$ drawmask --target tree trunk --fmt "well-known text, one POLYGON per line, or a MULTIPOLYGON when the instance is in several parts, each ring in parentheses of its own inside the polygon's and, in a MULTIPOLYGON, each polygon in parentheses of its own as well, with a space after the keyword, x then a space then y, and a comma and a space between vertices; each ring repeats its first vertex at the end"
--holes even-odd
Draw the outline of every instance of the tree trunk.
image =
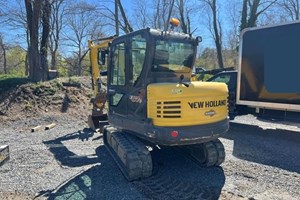
POLYGON ((217 52, 217 56, 218 60, 219 68, 223 69, 224 67, 222 53, 222 44, 221 39, 222 39, 220 35, 221 35, 219 30, 218 27, 217 13, 216 4, 216 0, 213 0, 211 6, 213 14, 213 26, 215 38, 215 43, 217 52))
POLYGON ((296 0, 295 3, 296 4, 295 7, 295 20, 299 20, 299 0, 296 0))
POLYGON ((26 30, 26 40, 28 48, 26 52, 25 61, 25 76, 29 77, 30 76, 29 67, 30 69, 29 64, 29 51, 30 41, 29 26, 26 30))
POLYGON ((127 18, 122 5, 120 0, 116 0, 118 3, 121 13, 123 19, 125 24, 125 28, 124 32, 127 33, 133 32, 133 30, 127 18))
POLYGON ((118 8, 118 2, 120 1, 116 0, 115 1, 115 25, 116 35, 119 36, 119 23, 118 8))
POLYGON ((173 10, 174 2, 176 0, 172 0, 170 8, 168 13, 168 17, 167 20, 164 25, 165 27, 165 31, 167 31, 169 26, 171 15, 173 10))
POLYGON ((57 69, 57 65, 56 67, 57 61, 57 53, 60 40, 60 34, 62 27, 62 18, 64 17, 65 11, 65 3, 64 5, 65 0, 52 0, 51 10, 50 25, 51 28, 49 29, 51 30, 49 34, 49 43, 48 45, 50 50, 51 60, 51 69, 53 70, 57 69))
POLYGON ((25 61, 25 76, 29 76, 29 64, 28 55, 28 51, 26 52, 25 61))
POLYGON ((3 55, 3 62, 4 74, 7 74, 7 65, 6 54, 6 50, 1 34, 0 37, 0 48, 2 49, 3 55))
POLYGON ((161 28, 159 17, 160 5, 160 0, 157 0, 156 7, 156 11, 154 17, 154 28, 157 29, 161 28))
POLYGON ((51 51, 51 69, 54 70, 56 69, 56 56, 57 56, 55 51, 51 51))
POLYGON ((50 0, 45 0, 44 3, 43 7, 42 26, 42 36, 40 48, 41 67, 42 69, 42 80, 44 80, 44 81, 48 79, 48 63, 47 58, 48 42, 50 30, 50 23, 51 5, 49 1, 50 0))
POLYGON ((242 12, 241 21, 240 30, 241 32, 244 28, 248 27, 247 24, 247 6, 248 0, 243 0, 242 12))
POLYGON ((6 54, 6 50, 4 46, 3 47, 3 60, 4 70, 4 74, 7 74, 7 63, 6 54))
POLYGON ((187 29, 188 32, 186 33, 191 34, 191 25, 190 18, 191 17, 187 16, 187 27, 188 31, 187 29))
POLYGON ((253 0, 253 3, 251 7, 250 11, 249 15, 250 14, 247 25, 249 27, 254 27, 256 26, 256 22, 258 17, 258 9, 260 1, 261 0, 253 0))
POLYGON ((79 47, 78 55, 77 70, 77 75, 80 76, 81 76, 81 66, 82 68, 81 63, 81 50, 82 52, 81 47, 79 47))
POLYGON ((255 27, 257 22, 258 17, 263 13, 270 7, 278 1, 276 0, 265 2, 264 3, 264 8, 258 9, 263 3, 261 3, 261 0, 253 0, 251 4, 250 1, 251 0, 243 0, 243 4, 241 22, 240 31, 241 31, 246 28, 251 27, 255 27), (248 4, 249 6, 249 12, 248 12, 248 4), (269 4, 265 5, 266 3, 267 3, 269 4), (249 13, 249 15, 248 17, 248 13, 249 13))
POLYGON ((34 1, 29 0, 25 0, 25 3, 27 15, 27 24, 29 31, 29 41, 30 43, 28 47, 28 58, 30 70, 29 71, 29 77, 34 81, 43 81, 42 70, 40 67, 40 59, 38 47, 39 47, 38 43, 39 39, 38 34, 38 26, 40 17, 41 1, 38 0, 34 1))
MULTIPOLYGON (((188 31, 188 27, 185 21, 184 10, 184 4, 183 0, 180 0, 179 3, 179 10, 180 18, 181 26, 183 33, 191 33, 189 32, 188 31)), ((190 19, 186 20, 189 21, 189 20, 190 19)), ((188 16, 187 17, 188 19, 188 16)))
POLYGON ((34 81, 43 81, 47 80, 48 67, 47 64, 47 47, 50 28, 49 21, 50 16, 51 8, 49 0, 25 0, 25 4, 27 16, 27 24, 29 37, 28 52, 29 73, 29 77, 34 81), (40 47, 40 52, 39 49, 39 26, 41 10, 43 11, 42 22, 42 35, 40 47))

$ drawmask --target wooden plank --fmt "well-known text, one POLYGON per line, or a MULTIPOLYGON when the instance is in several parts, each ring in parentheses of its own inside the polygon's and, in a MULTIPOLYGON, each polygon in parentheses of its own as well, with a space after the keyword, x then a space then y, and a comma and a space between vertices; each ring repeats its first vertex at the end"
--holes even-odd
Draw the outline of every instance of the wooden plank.
POLYGON ((48 130, 53 128, 57 125, 54 123, 50 124, 45 127, 45 130, 48 130))
POLYGON ((42 126, 38 125, 40 126, 37 126, 31 129, 31 132, 34 132, 42 129, 42 126))
POLYGON ((66 82, 62 82, 62 85, 68 87, 75 87, 80 88, 81 86, 81 84, 76 82, 72 83, 66 82))

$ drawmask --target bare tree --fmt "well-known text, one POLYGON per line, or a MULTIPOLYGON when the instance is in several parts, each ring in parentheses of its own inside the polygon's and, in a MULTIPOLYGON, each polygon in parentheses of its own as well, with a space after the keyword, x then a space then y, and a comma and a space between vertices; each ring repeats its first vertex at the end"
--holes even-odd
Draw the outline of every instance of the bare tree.
MULTIPOLYGON (((169 22, 168 20, 170 12, 173 2, 173 0, 154 0, 153 3, 153 18, 152 25, 154 28, 163 30, 169 22)), ((173 15, 174 15, 175 11, 174 11, 170 14, 173 15)))
POLYGON ((119 8, 124 22, 124 29, 125 33, 128 33, 133 31, 132 27, 129 22, 124 10, 123 6, 121 2, 121 0, 116 0, 118 3, 119 8))
POLYGON ((4 0, 0 0, 0 20, 1 18, 0 23, 2 21, 4 16, 6 15, 5 10, 4 11, 5 5, 4 7, 5 3, 4 0))
POLYGON ((283 10, 284 11, 283 16, 285 18, 287 18, 293 21, 295 20, 299 20, 300 12, 299 0, 279 0, 277 4, 278 4, 278 8, 283 10))
POLYGON ((42 70, 42 80, 47 80, 48 78, 48 62, 47 57, 49 44, 50 28, 50 23, 51 7, 50 0, 44 0, 42 7, 42 11, 41 22, 42 29, 40 45, 40 67, 42 70))
POLYGON ((115 8, 114 16, 115 20, 115 27, 116 35, 119 36, 119 7, 118 9, 119 5, 118 7, 119 1, 115 0, 114 8, 115 8))
POLYGON ((87 43, 88 39, 97 37, 97 33, 101 35, 101 19, 98 12, 97 13, 98 9, 95 5, 89 4, 83 1, 79 2, 69 6, 66 10, 66 23, 67 27, 64 30, 63 35, 68 47, 74 50, 74 52, 77 58, 76 59, 77 61, 74 67, 75 67, 78 75, 82 75, 82 63, 84 58, 87 53, 87 43))
POLYGON ((42 76, 42 71, 39 65, 39 44, 39 29, 40 11, 42 6, 42 2, 40 1, 35 1, 25 0, 26 11, 27 15, 27 25, 29 33, 28 57, 30 68, 29 73, 31 78, 36 81, 40 81, 42 76))
POLYGON ((116 35, 119 35, 119 27, 124 33, 128 33, 133 31, 133 28, 131 24, 123 6, 120 0, 114 0, 114 10, 111 9, 112 6, 106 5, 110 3, 108 2, 103 2, 106 4, 102 4, 100 9, 101 13, 100 15, 104 17, 104 23, 101 25, 106 26, 108 25, 113 27, 116 31, 116 35))
POLYGON ((225 33, 226 35, 224 38, 224 46, 223 44, 224 49, 222 53, 223 53, 224 63, 225 66, 230 66, 237 67, 238 49, 240 33, 240 26, 241 12, 240 14, 242 4, 241 4, 240 0, 233 0, 227 3, 224 13, 227 17, 228 15, 227 19, 226 17, 227 29, 225 33))
POLYGON ((0 17, 2 17, 6 15, 5 11, 4 7, 5 9, 5 5, 7 3, 3 0, 0 0, 0 17))
POLYGON ((259 16, 263 13, 269 8, 277 2, 277 0, 268 1, 258 0, 243 0, 242 12, 240 30, 242 30, 248 27, 255 27, 259 16))
MULTIPOLYGON (((15 0, 13 6, 3 6, 2 13, 3 11, 3 21, 2 21, 7 27, 10 31, 15 31, 17 34, 17 40, 14 41, 14 43, 18 43, 20 45, 26 43, 28 47, 29 45, 29 30, 27 27, 27 19, 25 5, 23 0, 15 0)), ((26 59, 25 63, 26 73, 24 74, 29 75, 29 65, 26 59)))
POLYGON ((51 25, 50 35, 49 46, 51 58, 51 69, 56 69, 57 58, 58 54, 58 48, 59 48, 61 32, 63 27, 63 19, 65 12, 66 5, 64 0, 53 0, 52 4, 51 6, 52 10, 50 18, 50 27, 51 25))
POLYGON ((185 0, 177 0, 177 2, 176 2, 179 13, 180 19, 180 23, 183 33, 191 33, 191 28, 190 13, 192 9, 187 6, 187 1, 185 0))
POLYGON ((0 33, 0 56, 2 53, 2 59, 0 59, 1 60, 3 60, 3 70, 4 74, 7 74, 7 64, 6 51, 6 47, 3 40, 3 37, 0 33))
POLYGON ((136 18, 136 27, 139 29, 145 28, 149 26, 151 26, 150 21, 150 15, 151 11, 149 7, 150 7, 149 1, 147 0, 139 0, 141 1, 137 1, 134 6, 134 11, 133 16, 135 20, 136 18))
POLYGON ((222 32, 221 23, 218 17, 217 2, 216 0, 200 0, 203 2, 207 5, 210 10, 212 18, 211 24, 210 22, 209 25, 209 29, 213 37, 216 48, 219 67, 219 68, 223 69, 224 67, 223 59, 222 54, 222 32))
POLYGON ((28 54, 28 59, 30 68, 29 72, 29 76, 32 80, 37 81, 43 81, 47 80, 48 67, 47 58, 48 39, 49 37, 50 27, 49 20, 51 11, 50 0, 25 0, 26 14, 27 20, 27 25, 29 37, 28 54), (41 40, 39 40, 40 35, 39 32, 40 28, 42 32, 41 35, 41 40))

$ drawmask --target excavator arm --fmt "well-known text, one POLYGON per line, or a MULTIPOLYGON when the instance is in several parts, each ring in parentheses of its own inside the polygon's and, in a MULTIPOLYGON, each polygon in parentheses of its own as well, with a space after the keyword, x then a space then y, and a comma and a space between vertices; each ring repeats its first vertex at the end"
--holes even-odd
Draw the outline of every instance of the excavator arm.
POLYGON ((108 49, 110 44, 115 37, 116 36, 110 36, 112 37, 103 38, 96 40, 90 40, 89 39, 88 44, 90 51, 91 73, 92 83, 92 87, 94 96, 91 100, 91 101, 93 105, 92 113, 88 118, 88 124, 91 129, 95 130, 99 128, 101 122, 107 123, 107 115, 104 110, 105 108, 105 104, 107 99, 106 96, 106 88, 102 87, 101 74, 101 68, 103 71, 103 65, 105 65, 105 57, 108 52, 108 49))

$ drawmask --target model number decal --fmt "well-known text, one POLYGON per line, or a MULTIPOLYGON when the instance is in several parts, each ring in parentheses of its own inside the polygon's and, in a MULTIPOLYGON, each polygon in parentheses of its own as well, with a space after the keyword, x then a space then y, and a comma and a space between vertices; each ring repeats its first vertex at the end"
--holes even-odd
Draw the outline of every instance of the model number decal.
POLYGON ((172 89, 171 92, 173 94, 182 94, 183 93, 182 89, 172 89))
POLYGON ((192 109, 203 108, 217 107, 222 106, 227 106, 227 101, 225 100, 220 100, 216 101, 208 101, 192 102, 188 102, 189 105, 192 109))
POLYGON ((129 100, 130 98, 131 102, 136 103, 142 103, 142 98, 139 96, 135 96, 131 95, 130 97, 129 95, 129 100))

